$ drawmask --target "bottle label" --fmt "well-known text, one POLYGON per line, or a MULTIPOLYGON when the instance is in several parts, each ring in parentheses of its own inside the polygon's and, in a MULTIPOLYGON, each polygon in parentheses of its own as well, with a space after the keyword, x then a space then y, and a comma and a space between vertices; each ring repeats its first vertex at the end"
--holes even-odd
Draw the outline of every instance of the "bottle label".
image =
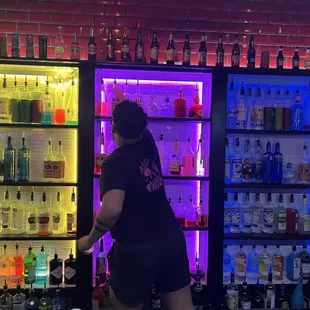
POLYGON ((38 218, 39 226, 39 232, 44 233, 48 233, 49 219, 50 221, 49 215, 48 213, 44 213, 42 214, 43 213, 39 214, 38 218))
POLYGON ((201 65, 206 66, 207 58, 207 53, 205 52, 199 52, 198 55, 198 64, 201 65))
POLYGON ((231 210, 229 209, 225 209, 224 212, 224 226, 226 223, 226 227, 228 225, 230 225, 231 221, 231 210))
POLYGON ((244 103, 240 103, 238 104, 237 119, 239 121, 246 121, 246 105, 244 103))
POLYGON ((278 216, 277 222, 278 226, 278 230, 281 231, 285 231, 286 229, 286 213, 280 213, 278 216))
POLYGON ((67 213, 67 231, 73 231, 75 227, 75 220, 76 216, 75 213, 67 213))
POLYGON ((56 45, 55 50, 56 57, 58 55, 64 55, 64 47, 60 45, 56 45))
POLYGON ((144 51, 143 47, 139 45, 138 47, 137 45, 136 52, 136 59, 139 60, 143 61, 144 59, 144 51))
POLYGON ((96 171, 101 171, 101 167, 104 160, 107 156, 104 154, 96 154, 95 157, 95 167, 96 171))
POLYGON ((232 66, 238 66, 240 62, 240 56, 235 54, 233 55, 232 56, 232 66))
POLYGON ((167 61, 173 61, 174 63, 175 57, 175 50, 173 49, 168 49, 167 52, 167 61))
POLYGON ((72 56, 79 57, 80 55, 80 48, 77 46, 73 46, 75 47, 71 47, 70 51, 71 55, 72 56))
POLYGON ((299 179, 300 181, 309 182, 310 180, 310 164, 306 163, 303 163, 299 165, 299 179))
POLYGON ((43 174, 43 178, 52 178, 53 176, 53 162, 51 161, 44 161, 43 174))
POLYGON ((252 173, 252 162, 251 158, 245 158, 242 165, 242 175, 244 179, 244 180, 249 181, 251 179, 252 173))
POLYGON ((171 172, 180 172, 180 162, 178 161, 170 161, 169 166, 170 173, 171 172))
POLYGON ((191 64, 190 63, 191 52, 190 49, 185 49, 183 53, 183 62, 187 64, 191 64))
POLYGON ((270 208, 264 208, 263 211, 264 226, 270 228, 272 228, 274 224, 274 209, 270 208))
POLYGON ((61 219, 61 214, 59 213, 53 213, 52 216, 52 222, 53 230, 58 230, 60 221, 61 219))
POLYGON ((76 273, 76 269, 74 269, 69 266, 68 265, 65 269, 65 278, 69 280, 73 278, 74 277, 76 273))
POLYGON ((60 279, 61 279, 62 275, 62 268, 63 267, 59 266, 58 267, 51 271, 51 276, 52 274, 55 278, 60 279))
POLYGON ((28 282, 30 282, 30 283, 35 281, 36 271, 36 266, 29 266, 28 269, 28 282))
POLYGON ((107 58, 111 59, 115 58, 113 56, 113 45, 111 44, 107 44, 106 48, 107 54, 107 58))
POLYGON ((242 309, 251 309, 251 301, 241 301, 241 305, 242 309))
POLYGON ((301 266, 301 259, 299 258, 295 258, 293 261, 293 278, 294 280, 298 280, 299 278, 301 266))
POLYGON ((253 213, 251 208, 249 208, 244 210, 244 227, 247 228, 251 228, 253 220, 253 213))
POLYGON ((65 174, 65 161, 53 161, 53 168, 52 175, 53 173, 53 178, 64 178, 65 174))
POLYGON ((301 268, 303 275, 304 278, 309 278, 310 276, 310 263, 303 263, 302 261, 301 266, 301 268))
POLYGON ((28 218, 29 230, 32 231, 37 229, 37 218, 35 213, 30 213, 28 216, 28 218))
POLYGON ((236 290, 232 291, 230 291, 227 295, 227 305, 229 309, 238 309, 238 291, 236 290))
POLYGON ((230 172, 231 164, 231 160, 229 159, 225 159, 225 179, 230 179, 231 175, 231 170, 230 172))
POLYGON ((240 179, 242 174, 242 160, 240 159, 233 159, 233 170, 232 177, 235 179, 240 179))
POLYGON ((96 55, 96 51, 97 49, 96 45, 92 44, 89 44, 88 47, 88 54, 91 55, 96 55))
POLYGON ((0 120, 5 120, 9 119, 9 99, 7 98, 1 98, 0 96, 0 120))
POLYGON ((9 223, 9 210, 3 210, 3 207, 2 210, 2 227, 5 228, 3 227, 7 228, 9 223))
POLYGON ((156 61, 158 61, 158 47, 152 47, 150 53, 151 60, 156 61))
POLYGON ((240 209, 236 208, 231 208, 231 226, 234 228, 239 228, 240 224, 240 209))
POLYGON ((310 217, 309 215, 305 215, 302 220, 303 221, 304 231, 305 232, 309 232, 310 230, 310 217))

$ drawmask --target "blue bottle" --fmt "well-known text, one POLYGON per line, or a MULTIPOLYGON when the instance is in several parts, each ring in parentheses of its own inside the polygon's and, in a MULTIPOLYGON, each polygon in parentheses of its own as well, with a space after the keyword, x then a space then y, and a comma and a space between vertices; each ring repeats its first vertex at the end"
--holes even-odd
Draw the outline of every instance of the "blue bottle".
POLYGON ((230 283, 230 275, 232 268, 231 260, 231 256, 227 251, 227 246, 225 243, 224 247, 223 260, 223 272, 224 272, 223 276, 223 280, 225 284, 230 283))
POLYGON ((305 307, 305 301, 303 293, 302 284, 303 275, 304 274, 300 273, 299 279, 296 287, 291 298, 291 308, 294 309, 304 309, 305 307))
POLYGON ((58 287, 56 290, 56 295, 54 299, 52 301, 52 310, 65 310, 65 302, 64 297, 63 299, 60 295, 60 290, 58 287))
POLYGON ((21 147, 18 151, 18 155, 17 166, 18 164, 17 175, 18 181, 22 181, 25 182, 29 181, 29 168, 30 150, 27 148, 25 138, 24 136, 22 139, 21 147))
POLYGON ((292 252, 287 255, 286 260, 287 278, 291 281, 297 281, 299 278, 299 276, 301 268, 301 260, 299 254, 296 250, 296 245, 293 245, 292 248, 292 252))
POLYGON ((268 184, 270 184, 272 181, 273 163, 273 154, 271 151, 271 144, 268 140, 266 147, 266 151, 263 155, 263 183, 268 184))
POLYGON ((251 283, 251 282, 255 283, 257 280, 259 276, 259 272, 260 256, 257 252, 256 250, 256 246, 254 244, 253 247, 251 254, 250 252, 247 258, 247 277, 249 282, 251 283))
POLYGON ((228 102, 227 117, 227 121, 226 128, 230 129, 234 129, 236 128, 237 112, 237 104, 234 86, 234 83, 233 78, 230 82, 230 84, 228 96, 228 102))
POLYGON ((292 122, 291 127, 292 125, 292 130, 296 130, 298 131, 303 130, 303 107, 300 101, 300 94, 298 88, 296 91, 296 98, 292 108, 292 122))
POLYGON ((280 146, 279 142, 277 142, 275 148, 275 152, 273 155, 273 171, 272 175, 273 179, 273 183, 277 184, 281 184, 282 182, 283 170, 282 172, 283 160, 283 155, 280 151, 280 146))

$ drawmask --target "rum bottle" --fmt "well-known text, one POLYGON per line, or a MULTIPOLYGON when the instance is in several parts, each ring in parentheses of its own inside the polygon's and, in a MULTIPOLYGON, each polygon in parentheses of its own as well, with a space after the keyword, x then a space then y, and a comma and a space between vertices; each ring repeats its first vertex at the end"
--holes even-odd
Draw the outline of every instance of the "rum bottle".
POLYGON ((50 222, 50 210, 47 204, 47 199, 46 190, 44 187, 44 190, 42 194, 42 202, 38 212, 38 219, 39 227, 38 236, 48 236, 50 233, 50 226, 49 228, 50 222))
POLYGON ((153 64, 158 64, 159 48, 158 40, 156 32, 153 32, 153 36, 152 41, 150 48, 150 63, 153 64))
POLYGON ((112 115, 112 111, 107 111, 109 110, 108 97, 105 87, 104 79, 101 80, 100 100, 100 101, 97 102, 95 108, 95 115, 98 116, 104 116, 109 114, 112 115))
POLYGON ((43 97, 43 109, 41 115, 41 123, 44 124, 52 124, 54 120, 53 119, 53 111, 54 113, 53 101, 49 91, 49 82, 47 78, 46 82, 45 93, 43 97))
POLYGON ((238 35, 236 35, 234 40, 234 44, 232 49, 231 60, 231 66, 234 67, 239 67, 240 65, 240 54, 239 39, 238 35))
POLYGON ((48 279, 48 255, 45 251, 45 249, 43 245, 42 244, 40 253, 37 255, 36 260, 36 283, 39 284, 46 284, 48 279))
POLYGON ((31 243, 28 249, 28 253, 24 258, 24 280, 25 284, 31 284, 35 283, 36 279, 36 255, 32 253, 32 248, 31 243))
POLYGON ((185 66, 190 66, 191 60, 191 49, 189 39, 189 35, 190 34, 186 33, 185 38, 185 40, 183 48, 183 59, 182 64, 185 66))
POLYGON ((67 234, 68 236, 72 236, 76 235, 77 215, 76 197, 75 190, 76 189, 72 188, 71 198, 71 202, 67 208, 66 209, 66 226, 67 234))
POLYGON ((1 215, 0 219, 1 225, 1 235, 6 235, 11 234, 12 230, 12 203, 9 199, 9 194, 8 187, 5 188, 4 196, 4 200, 2 204, 0 206, 1 215))
POLYGON ((62 203, 61 194, 60 190, 58 189, 56 201, 56 207, 55 205, 52 209, 51 215, 52 219, 52 233, 55 235, 63 234, 64 233, 65 225, 64 211, 62 203))
POLYGON ((50 272, 49 279, 49 283, 52 285, 57 285, 61 284, 63 280, 62 269, 63 261, 58 256, 56 249, 55 250, 54 258, 49 262, 49 268, 50 272))
POLYGON ((304 62, 305 69, 310 69, 310 47, 307 47, 306 53, 305 57, 304 62))
POLYGON ((3 123, 9 123, 12 121, 11 110, 9 103, 10 103, 9 97, 9 93, 7 87, 7 82, 6 75, 4 75, 3 84, 2 83, 2 88, 0 91, 0 122, 3 123))
POLYGON ((169 171, 170 175, 180 175, 181 173, 181 164, 179 150, 179 141, 177 137, 175 140, 174 147, 172 155, 170 159, 169 166, 169 171))
POLYGON ((20 187, 18 187, 17 195, 16 200, 17 198, 15 205, 12 206, 12 234, 20 234, 18 235, 25 233, 25 207, 21 199, 21 196, 20 187))
POLYGON ((90 31, 90 35, 88 43, 88 60, 96 60, 97 52, 97 45, 95 41, 94 32, 94 28, 91 28, 90 31))
POLYGON ((76 33, 73 33, 73 37, 71 46, 70 51, 70 59, 73 60, 80 60, 80 46, 78 40, 77 42, 77 37, 76 33))
POLYGON ((167 46, 166 63, 168 65, 174 65, 175 63, 175 48, 172 33, 170 33, 169 36, 168 46, 167 46))
POLYGON ((96 277, 98 277, 100 281, 100 284, 102 284, 106 283, 107 277, 106 273, 107 271, 107 259, 106 255, 104 251, 103 238, 100 238, 99 243, 99 252, 97 256, 96 257, 96 277))
POLYGON ((256 53, 254 45, 254 36, 251 36, 250 38, 250 42, 249 47, 247 53, 248 64, 247 65, 248 68, 255 68, 255 59, 256 53))
POLYGON ((64 41, 63 37, 62 28, 61 26, 58 26, 58 34, 56 35, 55 42, 55 57, 58 59, 63 59, 64 57, 64 41))
POLYGON ((65 116, 66 121, 66 125, 77 125, 78 123, 78 102, 76 93, 75 84, 73 77, 72 76, 70 91, 70 96, 67 103, 66 112, 66 118, 65 116))
POLYGON ((292 59, 292 66, 293 70, 299 70, 300 63, 300 59, 298 51, 298 47, 296 47, 295 50, 294 55, 292 59))
POLYGON ((131 58, 130 51, 128 35, 128 30, 127 27, 124 31, 123 40, 121 50, 121 61, 124 62, 131 62, 131 58))
POLYGON ((3 163, 4 169, 4 176, 3 180, 6 182, 13 182, 15 181, 16 161, 16 150, 13 148, 12 143, 12 138, 9 134, 8 136, 7 141, 7 146, 4 151, 4 159, 3 163))
POLYGON ((203 67, 205 67, 207 64, 207 54, 206 39, 206 35, 202 35, 200 45, 198 52, 198 66, 203 67))
POLYGON ((29 165, 30 155, 30 151, 27 147, 26 144, 26 140, 23 133, 23 135, 21 143, 21 147, 18 151, 17 158, 17 180, 23 182, 28 182, 29 180, 29 174, 30 170, 29 165))
POLYGON ((107 43, 106 48, 106 61, 115 61, 116 59, 115 54, 115 50, 114 43, 113 34, 112 30, 109 30, 107 43))
POLYGON ((199 92, 198 85, 196 82, 196 90, 195 88, 196 94, 194 98, 194 102, 192 106, 190 108, 189 113, 189 117, 199 118, 203 118, 204 116, 204 108, 202 104, 200 104, 199 92))
POLYGON ((174 117, 186 117, 186 101, 183 97, 183 93, 182 88, 180 88, 179 93, 179 98, 177 98, 174 102, 174 117))
POLYGON ((206 208, 203 203, 203 201, 204 200, 200 199, 198 208, 197 209, 197 217, 196 226, 201 227, 207 227, 208 225, 208 216, 206 208))
POLYGON ((19 250, 19 245, 16 243, 15 247, 16 251, 14 256, 11 261, 10 277, 11 283, 16 283, 18 284, 23 282, 24 278, 23 279, 24 269, 24 260, 22 256, 20 255, 19 250))
POLYGON ((144 48, 144 44, 143 44, 141 31, 138 31, 137 39, 135 47, 135 62, 138 63, 144 63, 145 61, 144 48))
POLYGON ((277 69, 278 69, 282 70, 284 66, 284 60, 283 51, 283 47, 281 46, 280 45, 277 57, 277 69))
POLYGON ((64 181, 65 177, 66 165, 66 159, 64 155, 63 154, 62 141, 58 141, 58 148, 57 152, 55 156, 55 160, 53 163, 53 178, 54 178, 56 182, 63 181, 64 181))
POLYGON ((274 279, 277 281, 283 281, 284 267, 284 257, 282 253, 279 251, 280 247, 281 246, 277 245, 277 251, 273 254, 272 259, 272 270, 274 275, 274 279))
POLYGON ((12 302, 13 306, 13 310, 24 310, 26 298, 26 296, 22 291, 20 283, 18 283, 16 289, 16 293, 13 297, 12 302))
POLYGON ((194 204, 193 202, 192 195, 190 197, 189 204, 186 208, 185 219, 185 227, 196 227, 197 217, 197 208, 194 204))
POLYGON ((76 285, 76 274, 77 264, 76 260, 73 256, 72 249, 70 249, 70 251, 69 258, 65 260, 64 265, 64 280, 65 284, 70 285, 76 285))
POLYGON ((175 207, 174 206, 174 211, 176 219, 180 225, 181 227, 185 227, 185 220, 186 212, 186 208, 183 203, 182 197, 182 193, 180 193, 180 195, 178 199, 178 201, 175 207))
POLYGON ((242 282, 244 278, 246 273, 247 261, 247 256, 244 252, 243 250, 243 246, 241 243, 239 252, 236 253, 235 257, 236 271, 235 276, 236 274, 236 280, 240 282, 242 282))
POLYGON ((219 36, 218 45, 216 51, 216 66, 221 67, 225 66, 224 65, 224 54, 223 39, 222 35, 219 36))

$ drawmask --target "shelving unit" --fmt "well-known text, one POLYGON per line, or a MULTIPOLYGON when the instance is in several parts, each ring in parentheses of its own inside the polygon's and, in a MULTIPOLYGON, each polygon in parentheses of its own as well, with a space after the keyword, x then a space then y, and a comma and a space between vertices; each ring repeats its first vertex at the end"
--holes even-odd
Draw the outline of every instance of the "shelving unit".
POLYGON ((310 189, 310 184, 272 184, 252 183, 232 183, 230 184, 225 184, 224 186, 225 188, 246 189, 280 189, 278 190, 285 189, 293 189, 291 190, 298 189, 310 189))
POLYGON ((310 135, 310 131, 308 130, 303 130, 299 131, 293 130, 261 130, 241 129, 226 129, 226 133, 228 134, 247 135, 267 136, 275 135, 280 136, 285 135, 283 136, 289 135, 287 136, 291 135, 296 136, 294 135, 301 136, 306 136, 310 135))

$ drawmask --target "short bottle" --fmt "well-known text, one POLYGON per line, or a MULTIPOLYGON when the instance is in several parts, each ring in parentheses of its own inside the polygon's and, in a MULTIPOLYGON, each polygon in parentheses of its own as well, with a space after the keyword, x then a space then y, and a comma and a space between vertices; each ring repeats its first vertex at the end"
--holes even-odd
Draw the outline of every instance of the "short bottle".
POLYGON ((231 66, 234 67, 239 67, 240 65, 240 55, 239 38, 237 34, 234 39, 234 44, 232 49, 231 60, 231 66))
POLYGON ((296 47, 295 50, 294 55, 292 59, 292 66, 293 70, 299 70, 300 63, 300 59, 298 51, 298 47, 296 47))
POLYGON ((248 64, 247 65, 248 68, 255 68, 255 59, 256 53, 254 45, 254 36, 251 36, 250 39, 249 47, 247 53, 248 64))
POLYGON ((64 261, 64 280, 66 285, 76 285, 76 273, 77 265, 76 260, 73 256, 72 249, 70 249, 70 251, 69 258, 64 261))
POLYGON ((12 295, 9 293, 7 284, 5 279, 5 282, 3 288, 3 295, 0 296, 0 309, 3 310, 11 310, 13 306, 13 304, 12 295))
POLYGON ((283 69, 284 65, 283 47, 281 46, 280 45, 277 57, 277 69, 281 69, 279 70, 283 69))
POLYGON ((36 296, 35 293, 35 291, 31 283, 31 288, 29 290, 29 298, 26 300, 24 310, 39 310, 38 305, 39 307, 39 301, 36 296))
POLYGON ((49 262, 49 268, 50 272, 49 279, 49 283, 52 285, 57 285, 61 284, 63 280, 62 269, 63 261, 58 256, 56 249, 55 250, 54 258, 49 262))
POLYGON ((26 296, 22 291, 20 283, 18 283, 16 289, 16 293, 13 297, 12 303, 13 305, 13 310, 24 310, 26 298, 26 296))
POLYGON ((39 307, 38 305, 39 310, 53 310, 52 301, 48 294, 48 289, 46 288, 46 284, 45 282, 44 287, 42 293, 42 297, 39 302, 39 307))
POLYGON ((65 301, 63 297, 61 296, 59 286, 56 290, 56 295, 54 299, 52 301, 52 309, 63 310, 65 310, 65 301))

